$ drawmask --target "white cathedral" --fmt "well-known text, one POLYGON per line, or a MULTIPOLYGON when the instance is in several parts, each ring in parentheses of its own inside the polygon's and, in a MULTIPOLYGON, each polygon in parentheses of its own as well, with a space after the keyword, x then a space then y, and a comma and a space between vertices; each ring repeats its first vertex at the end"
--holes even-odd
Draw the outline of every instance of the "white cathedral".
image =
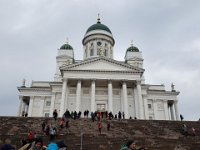
POLYGON ((177 96, 180 94, 174 88, 173 83, 171 91, 166 91, 164 85, 157 85, 145 84, 144 75, 143 60, 141 52, 139 49, 132 44, 126 51, 124 61, 118 61, 113 59, 113 49, 115 42, 111 30, 105 25, 100 22, 100 18, 98 16, 97 23, 89 27, 86 32, 82 41, 83 47, 83 60, 79 61, 75 60, 73 48, 67 42, 59 48, 56 58, 56 70, 54 78, 54 81, 32 81, 31 86, 27 88, 24 80, 22 86, 18 87, 20 104, 19 107, 18 116, 21 116, 24 112, 28 114, 28 117, 52 117, 53 112, 56 108, 60 117, 61 117, 67 109, 71 112, 72 111, 82 112, 88 110, 91 112, 99 111, 103 112, 107 111, 116 114, 120 111, 124 112, 126 120, 131 117, 139 119, 160 120, 179 120, 178 103, 177 96))

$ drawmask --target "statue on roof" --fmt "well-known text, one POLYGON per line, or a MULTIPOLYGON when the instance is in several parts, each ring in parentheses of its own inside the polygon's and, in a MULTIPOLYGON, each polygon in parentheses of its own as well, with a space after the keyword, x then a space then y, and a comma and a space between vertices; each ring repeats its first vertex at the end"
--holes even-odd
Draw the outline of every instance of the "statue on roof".
POLYGON ((175 86, 172 82, 171 87, 171 91, 175 91, 174 86, 175 86))
POLYGON ((26 83, 25 77, 22 81, 22 87, 25 87, 25 81, 26 83))

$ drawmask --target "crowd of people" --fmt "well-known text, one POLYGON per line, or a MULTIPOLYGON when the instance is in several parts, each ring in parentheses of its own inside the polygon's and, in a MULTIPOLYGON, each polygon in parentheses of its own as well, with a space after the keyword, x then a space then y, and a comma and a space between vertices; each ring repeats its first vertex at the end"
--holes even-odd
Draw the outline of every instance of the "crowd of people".
POLYGON ((67 150, 67 145, 63 142, 65 141, 51 141, 46 145, 43 144, 43 139, 41 138, 37 138, 33 140, 33 141, 26 144, 22 146, 19 150, 67 150))
POLYGON ((192 126, 190 130, 188 130, 188 126, 185 124, 184 123, 181 127, 181 131, 182 135, 187 136, 185 137, 192 135, 190 136, 194 136, 195 138, 196 134, 196 129, 193 127, 192 126))
MULTIPOLYGON (((56 109, 55 109, 52 114, 54 119, 49 123, 48 121, 43 121, 41 125, 41 129, 44 135, 48 137, 49 137, 49 143, 45 145, 44 145, 42 137, 38 137, 38 136, 36 132, 30 130, 27 135, 27 138, 21 137, 21 148, 18 150, 45 150, 43 149, 50 150, 65 150, 67 149, 67 145, 62 140, 60 141, 56 141, 56 136, 58 132, 58 130, 62 130, 63 128, 67 128, 67 130, 70 126, 69 125, 70 119, 76 120, 77 119, 81 118, 82 113, 80 110, 79 112, 66 110, 62 117, 58 119, 58 113, 56 109)), ((89 118, 90 117, 92 122, 97 122, 97 126, 99 134, 102 134, 102 120, 106 120, 107 126, 107 131, 109 132, 111 127, 110 120, 111 120, 115 119, 120 121, 125 118, 124 112, 118 112, 118 114, 113 115, 112 111, 108 113, 107 111, 103 112, 99 112, 95 111, 96 112, 91 112, 89 116, 89 110, 85 110, 83 113, 83 117, 85 118, 89 118)), ((136 146, 136 145, 135 141, 131 140, 130 140, 119 149, 121 150, 145 150, 145 148, 136 146)), ((181 129, 181 133, 186 136, 190 135, 195 136, 196 136, 196 129, 192 126, 190 131, 186 124, 182 124, 181 129)), ((15 150, 15 147, 8 143, 7 143, 0 147, 0 150, 15 150)), ((180 118, 182 122, 184 118, 181 114, 180 118)), ((25 114, 22 116, 27 117, 25 114)), ((133 118, 128 118, 131 119, 133 118)))

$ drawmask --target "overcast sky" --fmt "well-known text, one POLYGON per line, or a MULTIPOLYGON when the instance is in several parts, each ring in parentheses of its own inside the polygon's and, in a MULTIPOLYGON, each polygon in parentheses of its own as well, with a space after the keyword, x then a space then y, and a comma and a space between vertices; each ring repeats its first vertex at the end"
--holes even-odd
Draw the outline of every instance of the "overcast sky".
POLYGON ((18 110, 19 104, 18 92, 17 87, 22 85, 22 79, 26 78, 26 86, 30 86, 32 80, 37 81, 53 81, 53 77, 56 69, 56 60, 57 50, 64 43, 66 38, 69 38, 70 45, 74 48, 75 59, 83 59, 83 51, 82 40, 88 27, 96 23, 97 14, 100 13, 101 22, 109 27, 113 34, 115 41, 114 52, 114 59, 119 60, 124 60, 125 53, 132 40, 134 45, 137 46, 142 53, 144 60, 145 78, 147 84, 164 84, 167 90, 171 90, 170 84, 173 82, 177 91, 181 91, 178 97, 179 103, 179 110, 186 120, 198 120, 200 117, 200 53, 200 0, 167 0, 163 1, 159 0, 103 0, 99 1, 95 0, 57 0, 0 0, 0 82, 0 115, 15 116, 18 110))

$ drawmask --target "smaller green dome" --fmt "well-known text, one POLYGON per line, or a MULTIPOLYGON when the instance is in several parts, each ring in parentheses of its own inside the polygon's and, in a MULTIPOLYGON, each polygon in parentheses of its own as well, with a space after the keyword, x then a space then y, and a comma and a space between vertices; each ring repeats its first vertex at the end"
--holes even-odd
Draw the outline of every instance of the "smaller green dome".
POLYGON ((67 50, 73 50, 72 46, 66 43, 67 44, 63 44, 60 48, 60 49, 67 50))
POLYGON ((139 52, 139 49, 138 48, 134 46, 130 46, 127 50, 127 52, 139 52))

